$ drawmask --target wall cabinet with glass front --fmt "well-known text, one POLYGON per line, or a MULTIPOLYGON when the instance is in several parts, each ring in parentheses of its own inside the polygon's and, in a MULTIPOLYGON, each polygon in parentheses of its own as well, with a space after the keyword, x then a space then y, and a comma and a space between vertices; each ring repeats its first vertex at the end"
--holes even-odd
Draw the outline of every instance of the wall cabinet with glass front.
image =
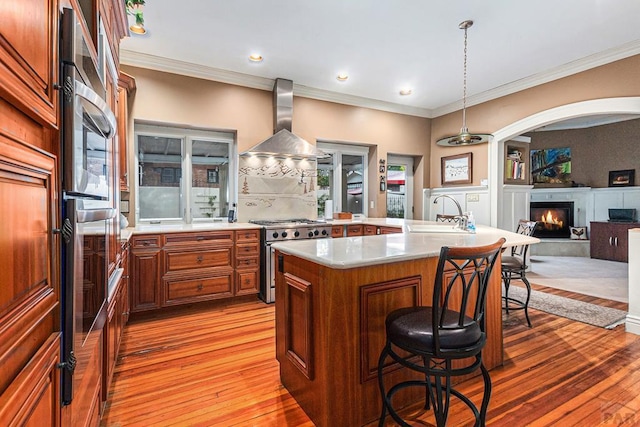
POLYGON ((505 157, 504 180, 504 184, 529 184, 529 164, 528 160, 529 154, 529 148, 527 143, 523 143, 508 141, 505 145, 505 157))

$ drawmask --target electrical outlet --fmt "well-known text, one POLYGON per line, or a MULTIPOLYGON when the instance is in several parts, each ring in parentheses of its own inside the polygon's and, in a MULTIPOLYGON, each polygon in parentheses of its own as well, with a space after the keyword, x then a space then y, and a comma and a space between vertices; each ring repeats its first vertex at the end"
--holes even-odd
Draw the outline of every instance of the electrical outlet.
POLYGON ((479 198, 479 194, 467 194, 466 197, 466 201, 469 202, 479 202, 480 196, 479 198))
POLYGON ((374 201, 370 201, 370 208, 373 209, 375 208, 374 201))

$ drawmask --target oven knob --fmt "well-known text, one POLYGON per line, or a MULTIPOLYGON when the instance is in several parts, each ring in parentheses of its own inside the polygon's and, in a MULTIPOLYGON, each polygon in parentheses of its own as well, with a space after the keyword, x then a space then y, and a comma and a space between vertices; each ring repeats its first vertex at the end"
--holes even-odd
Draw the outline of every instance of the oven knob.
POLYGON ((299 231, 295 231, 294 233, 294 237, 297 237, 295 238, 299 237, 300 234, 299 231))
POLYGON ((326 230, 323 229, 321 234, 324 236, 328 234, 326 230))
POLYGON ((313 232, 311 231, 308 232, 308 237, 311 238, 313 237, 313 232))
POLYGON ((279 235, 278 232, 274 232, 272 235, 272 236, 275 240, 276 237, 277 239, 279 235))
POLYGON ((319 231, 318 230, 314 230, 314 232, 313 232, 315 236, 318 236, 319 235, 319 231))
POLYGON ((287 237, 288 233, 286 232, 282 232, 282 237, 285 238, 287 237))

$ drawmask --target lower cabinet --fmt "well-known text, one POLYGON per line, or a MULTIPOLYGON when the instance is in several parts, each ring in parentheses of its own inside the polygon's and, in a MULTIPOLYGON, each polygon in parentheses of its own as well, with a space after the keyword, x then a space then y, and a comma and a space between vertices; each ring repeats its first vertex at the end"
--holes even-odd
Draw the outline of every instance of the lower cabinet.
POLYGON ((48 338, 14 380, 0 396, 0 426, 60 426, 59 418, 60 410, 60 371, 58 367, 60 348, 60 333, 53 333, 48 338))
POLYGON ((624 262, 628 262, 628 230, 634 228, 640 227, 640 223, 626 223, 604 222, 591 222, 590 239, 590 254, 591 258, 603 259, 608 260, 624 262))
POLYGON ((143 235, 133 235, 131 246, 131 312, 137 312, 184 304, 243 295, 255 294, 259 293, 259 228, 246 230, 234 230, 143 235))
POLYGON ((160 297, 161 292, 160 285, 161 262, 160 257, 162 235, 141 235, 139 236, 132 236, 131 243, 131 293, 130 297, 131 305, 131 312, 136 312, 160 308, 161 304, 160 297))

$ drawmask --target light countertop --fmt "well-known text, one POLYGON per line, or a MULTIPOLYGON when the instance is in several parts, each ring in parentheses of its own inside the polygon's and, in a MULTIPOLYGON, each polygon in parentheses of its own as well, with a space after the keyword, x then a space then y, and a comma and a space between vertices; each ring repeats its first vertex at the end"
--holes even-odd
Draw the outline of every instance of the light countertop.
POLYGON ((225 221, 226 222, 215 222, 186 224, 176 223, 172 224, 168 223, 162 224, 139 224, 134 227, 129 227, 121 231, 121 235, 125 231, 133 234, 174 233, 179 232, 193 232, 212 231, 250 229, 258 229, 263 228, 257 224, 238 222, 230 223, 225 221))
MULTIPOLYGON (((434 222, 398 220, 403 222, 404 233, 369 236, 289 241, 273 243, 272 247, 286 253, 335 269, 345 269, 438 256, 442 246, 460 247, 465 246, 479 246, 494 243, 502 236, 506 239, 505 247, 538 243, 539 239, 522 235, 512 232, 486 226, 478 226, 475 234, 464 232, 408 232, 412 225, 447 227, 434 222)), ((375 224, 372 219, 366 219, 362 223, 375 224)), ((392 226, 387 220, 381 219, 385 224, 377 224, 392 226)))

